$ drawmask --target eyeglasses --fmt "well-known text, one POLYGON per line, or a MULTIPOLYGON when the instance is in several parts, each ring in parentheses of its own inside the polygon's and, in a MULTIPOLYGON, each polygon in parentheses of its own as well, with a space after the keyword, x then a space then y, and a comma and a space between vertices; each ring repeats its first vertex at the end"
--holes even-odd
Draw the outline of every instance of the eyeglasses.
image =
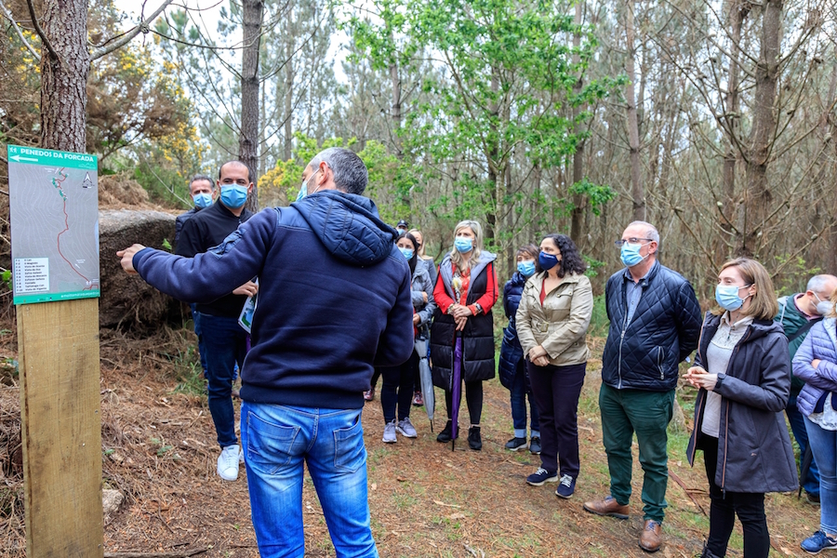
POLYGON ((636 244, 642 241, 653 241, 653 239, 647 238, 642 238, 630 237, 632 238, 618 240, 613 243, 617 246, 621 248, 625 243, 632 244, 636 244))

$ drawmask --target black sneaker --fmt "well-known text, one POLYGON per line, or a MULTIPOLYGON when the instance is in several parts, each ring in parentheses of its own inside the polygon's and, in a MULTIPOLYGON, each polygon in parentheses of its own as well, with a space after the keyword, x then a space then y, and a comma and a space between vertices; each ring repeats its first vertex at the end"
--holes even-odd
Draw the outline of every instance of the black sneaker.
POLYGON ((526 481, 529 485, 536 486, 541 486, 548 482, 558 482, 558 477, 557 472, 550 472, 541 467, 535 472, 527 477, 526 481))
POLYGON ((437 438, 437 442, 444 443, 450 442, 452 439, 452 421, 448 420, 443 430, 438 434, 437 438))
POLYGON ((482 446, 480 431, 480 427, 476 426, 469 427, 468 440, 469 447, 473 450, 480 451, 482 446))
POLYGON ((541 455, 541 444, 540 437, 531 437, 529 448, 530 452, 535 455, 541 455))
POLYGON ((525 437, 514 437, 507 442, 504 447, 508 450, 513 451, 517 451, 522 449, 526 449, 527 446, 525 437))

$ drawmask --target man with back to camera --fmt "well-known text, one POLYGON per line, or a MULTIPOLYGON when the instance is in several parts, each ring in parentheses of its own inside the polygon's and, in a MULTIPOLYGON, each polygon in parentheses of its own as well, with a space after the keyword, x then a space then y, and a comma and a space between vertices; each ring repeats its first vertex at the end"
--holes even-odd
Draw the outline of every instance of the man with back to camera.
MULTIPOLYGON (((823 318, 833 306, 829 301, 837 286, 837 276, 821 274, 813 277, 808 281, 805 292, 778 298, 779 312, 774 320, 782 324, 788 340, 791 361, 811 327, 823 318)), ((808 445, 808 436, 803 416, 797 408, 797 397, 806 383, 792 375, 791 391, 786 410, 788 420, 800 451, 800 460, 804 459, 808 445)), ((805 481, 802 487, 805 491, 807 500, 815 504, 819 504, 819 473, 812 455, 805 481)))
POLYGON ((644 525, 638 544, 645 552, 656 552, 661 546, 668 472, 667 465, 667 427, 672 417, 675 388, 679 379, 678 366, 697 346, 701 324, 700 307, 690 283, 677 273, 659 264, 656 257, 660 239, 657 229, 645 221, 634 221, 627 227, 617 245, 621 247, 621 260, 626 267, 609 277, 606 288, 606 309, 610 324, 602 359, 602 384, 599 397, 603 438, 611 481, 610 494, 603 499, 584 503, 584 509, 595 514, 628 519, 631 490, 632 460, 632 436, 636 434, 644 477, 642 493, 644 525))
MULTIPOLYGON (((232 390, 236 364, 241 368, 246 350, 246 333, 237 322, 247 296, 257 293, 257 286, 250 279, 209 300, 205 297, 177 298, 190 302, 197 301, 194 319, 199 331, 206 371, 209 410, 212 417, 221 451, 217 461, 217 473, 223 480, 236 481, 242 456, 235 430, 235 412, 232 400, 232 390)), ((188 258, 204 253, 223 242, 225 238, 251 217, 252 213, 243 207, 253 187, 248 166, 238 161, 230 161, 220 166, 218 184, 220 199, 185 221, 175 253, 188 258)))
POLYGON ((330 148, 315 156, 304 172, 301 200, 286 208, 267 208, 252 218, 217 247, 190 260, 136 245, 118 253, 127 272, 136 272, 158 289, 178 298, 206 300, 230 291, 235 285, 257 274, 260 278, 259 304, 253 317, 252 346, 242 369, 242 434, 253 522, 262 558, 304 555, 302 508, 303 460, 308 466, 338 557, 378 557, 371 531, 367 489, 366 453, 360 417, 373 366, 396 366, 407 360, 414 349, 410 275, 406 260, 393 243, 398 234, 380 219, 373 201, 361 196, 369 179, 363 162, 348 149, 330 148))

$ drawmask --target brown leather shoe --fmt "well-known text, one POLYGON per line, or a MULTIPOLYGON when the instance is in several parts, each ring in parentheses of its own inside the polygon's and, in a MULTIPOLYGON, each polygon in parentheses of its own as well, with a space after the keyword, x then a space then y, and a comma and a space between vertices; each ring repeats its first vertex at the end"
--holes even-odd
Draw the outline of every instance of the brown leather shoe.
POLYGON ((658 551, 660 549, 662 542, 662 531, 661 524, 653 520, 645 520, 644 527, 639 539, 639 545, 642 550, 651 553, 658 551))
POLYGON ((583 504, 583 508, 587 511, 598 515, 615 517, 621 519, 628 519, 629 515, 629 505, 621 505, 611 496, 609 495, 602 500, 586 502, 583 504))

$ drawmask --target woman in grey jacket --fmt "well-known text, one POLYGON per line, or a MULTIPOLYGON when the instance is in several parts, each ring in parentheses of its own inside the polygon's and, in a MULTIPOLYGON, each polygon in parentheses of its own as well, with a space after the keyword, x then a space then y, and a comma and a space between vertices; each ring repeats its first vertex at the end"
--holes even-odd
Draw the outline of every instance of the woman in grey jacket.
MULTIPOLYGON (((820 529, 801 543, 801 548, 809 553, 816 554, 823 550, 837 548, 837 400, 833 397, 837 389, 837 315, 833 306, 825 319, 813 326, 794 357, 793 368, 795 376, 806 382, 797 399, 797 407, 803 415, 811 449, 820 471, 820 529)), ((832 304, 837 301, 837 292, 831 298, 832 304)))
MULTIPOLYGON (((419 356, 414 349, 409 359, 403 364, 393 367, 384 367, 379 369, 383 378, 383 385, 381 391, 381 403, 385 424, 382 442, 394 444, 397 440, 396 432, 408 438, 414 438, 418 436, 409 418, 413 393, 413 380, 419 365, 419 356)), ((396 245, 407 260, 412 274, 411 294, 414 311, 413 318, 414 333, 416 337, 427 335, 431 318, 436 307, 433 296, 433 285, 425 267, 417 262, 418 241, 408 232, 397 240, 396 245)))
POLYGON ((716 291, 717 309, 707 315, 701 334, 694 367, 690 367, 685 377, 691 385, 700 389, 695 404, 694 428, 687 451, 689 462, 693 466, 696 448, 703 450, 711 502, 709 535, 701 556, 708 558, 725 557, 736 514, 743 525, 745 558, 767 558, 771 546, 764 508, 764 493, 792 491, 798 486, 795 462, 783 414, 790 392, 790 373, 788 344, 782 328, 772 320, 778 311, 773 285, 765 268, 753 259, 739 258, 723 265, 716 291))

